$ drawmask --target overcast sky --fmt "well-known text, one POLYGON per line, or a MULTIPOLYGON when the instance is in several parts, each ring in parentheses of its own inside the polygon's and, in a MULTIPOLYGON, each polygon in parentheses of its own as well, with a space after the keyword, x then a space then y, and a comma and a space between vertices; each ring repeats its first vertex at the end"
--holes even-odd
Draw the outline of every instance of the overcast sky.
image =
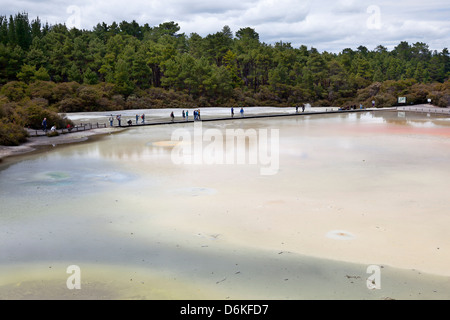
POLYGON ((163 22, 172 21, 178 23, 181 28, 180 32, 189 35, 194 32, 204 36, 223 30, 223 26, 228 25, 234 33, 241 28, 252 27, 259 34, 261 43, 274 44, 279 41, 290 42, 295 48, 305 44, 308 48, 314 47, 320 51, 339 52, 346 48, 356 49, 361 44, 371 50, 380 44, 391 50, 402 41, 427 43, 430 49, 439 51, 450 46, 450 0, 444 0, 315 0, 229 0, 225 1, 195 0, 99 0, 95 1, 43 0, 0 0, 0 15, 8 15, 27 11, 30 21, 38 17, 44 22, 51 24, 64 23, 68 26, 91 30, 99 22, 110 24, 114 21, 136 21, 142 25, 147 23, 151 26, 156 26, 163 22))

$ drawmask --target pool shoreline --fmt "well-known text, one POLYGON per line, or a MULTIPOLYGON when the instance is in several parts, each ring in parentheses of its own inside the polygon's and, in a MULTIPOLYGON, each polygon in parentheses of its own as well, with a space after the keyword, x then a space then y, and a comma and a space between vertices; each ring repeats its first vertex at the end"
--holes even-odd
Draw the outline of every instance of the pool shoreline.
POLYGON ((125 129, 125 128, 102 128, 64 134, 52 137, 45 136, 29 137, 28 141, 18 146, 0 146, 0 163, 7 158, 12 158, 39 151, 39 149, 51 146, 84 142, 95 136, 100 136, 110 134, 117 133, 125 129))
MULTIPOLYGON (((7 158, 34 152, 40 147, 73 143, 83 142, 94 136, 116 133, 129 128, 163 125, 168 125, 188 123, 194 123, 193 115, 191 120, 160 121, 146 122, 144 124, 138 123, 129 125, 125 125, 125 118, 122 126, 115 125, 102 128, 94 128, 84 131, 66 132, 58 136, 50 137, 43 135, 29 137, 28 141, 18 146, 4 146, 0 145, 0 162, 7 158)), ((239 115, 222 117, 207 117, 200 120, 203 122, 226 121, 244 119, 256 119, 285 117, 315 115, 355 113, 364 112, 393 111, 418 112, 424 113, 441 114, 441 112, 437 113, 436 110, 442 110, 442 115, 447 113, 450 117, 450 110, 446 110, 432 105, 426 105, 422 104, 413 106, 400 106, 388 108, 371 108, 348 110, 334 110, 325 108, 325 111, 312 111, 289 113, 275 113, 253 114, 243 116, 239 115)), ((95 114, 96 112, 80 113, 85 115, 95 114)), ((120 111, 114 111, 113 113, 120 113, 120 111)), ((285 108, 284 109, 290 110, 293 108, 285 108)), ((132 110, 123 110, 126 111, 134 111, 132 110)), ((324 110, 324 107, 319 108, 324 110)))
MULTIPOLYGON (((103 128, 95 128, 84 131, 69 132, 52 137, 42 135, 29 137, 26 142, 18 146, 0 146, 0 162, 6 158, 17 156, 37 151, 39 147, 65 144, 83 142, 94 136, 116 133, 126 129, 139 127, 163 125, 170 125, 190 123, 196 122, 193 120, 173 121, 163 121, 147 122, 144 124, 137 124, 107 127, 103 128)), ((233 120, 256 119, 299 116, 335 114, 381 111, 395 111, 395 108, 371 108, 369 109, 343 110, 335 111, 321 111, 273 114, 248 115, 244 116, 205 118, 200 121, 202 122, 225 121, 233 120)))

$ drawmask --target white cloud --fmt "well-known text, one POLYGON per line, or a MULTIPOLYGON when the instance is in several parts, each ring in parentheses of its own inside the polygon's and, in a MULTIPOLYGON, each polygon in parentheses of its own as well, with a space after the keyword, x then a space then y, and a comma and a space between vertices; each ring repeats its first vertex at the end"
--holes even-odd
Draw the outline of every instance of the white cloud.
POLYGON ((311 5, 311 0, 305 0, 301 1, 297 0, 260 0, 256 4, 245 11, 239 19, 240 23, 262 24, 273 21, 288 23, 294 23, 305 19, 308 14, 309 14, 311 5))

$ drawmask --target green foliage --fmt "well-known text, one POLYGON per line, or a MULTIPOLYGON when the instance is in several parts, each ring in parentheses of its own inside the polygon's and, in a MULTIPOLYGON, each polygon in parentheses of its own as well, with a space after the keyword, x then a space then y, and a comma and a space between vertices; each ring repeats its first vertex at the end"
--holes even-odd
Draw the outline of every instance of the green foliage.
POLYGON ((39 127, 44 116, 58 124, 57 112, 103 111, 136 108, 182 108, 198 106, 253 106, 257 105, 290 106, 302 103, 325 106, 339 106, 362 103, 367 106, 374 100, 378 107, 396 105, 398 96, 406 96, 408 103, 423 103, 430 99, 437 105, 444 107, 450 104, 449 80, 450 70, 450 55, 447 47, 440 52, 430 50, 428 44, 401 42, 391 52, 381 45, 372 50, 362 46, 355 49, 346 48, 337 54, 316 51, 303 45, 296 49, 289 43, 280 41, 273 45, 262 43, 256 30, 248 27, 237 30, 234 34, 227 25, 220 31, 203 37, 196 33, 187 36, 181 33, 179 25, 173 21, 162 23, 157 26, 139 25, 136 21, 128 22, 99 23, 91 30, 68 29, 64 24, 42 25, 38 18, 29 22, 27 13, 20 13, 14 16, 0 16, 0 117, 9 123, 39 127))
POLYGON ((116 86, 115 86, 117 93, 122 94, 126 96, 130 95, 133 91, 134 89, 134 85, 131 80, 130 77, 130 73, 129 71, 130 67, 128 63, 124 60, 123 59, 119 59, 116 65, 114 76, 114 82, 116 86))
POLYGON ((47 70, 43 67, 40 67, 34 74, 33 80, 38 81, 49 81, 50 79, 50 77, 47 70))
POLYGON ((28 87, 25 83, 17 81, 12 81, 2 86, 0 90, 0 94, 5 95, 9 100, 14 101, 19 101, 25 98, 26 96, 26 92, 28 87))
POLYGON ((36 66, 24 65, 21 67, 21 70, 17 75, 18 80, 24 82, 29 83, 32 79, 33 78, 35 73, 36 73, 36 66))
POLYGON ((98 78, 96 73, 94 72, 88 67, 84 73, 83 76, 83 83, 93 85, 98 83, 98 78))
POLYGON ((21 81, 26 83, 30 83, 36 81, 49 81, 50 77, 47 71, 44 67, 40 67, 37 71, 35 66, 33 66, 25 64, 21 66, 21 71, 17 74, 17 78, 21 81))

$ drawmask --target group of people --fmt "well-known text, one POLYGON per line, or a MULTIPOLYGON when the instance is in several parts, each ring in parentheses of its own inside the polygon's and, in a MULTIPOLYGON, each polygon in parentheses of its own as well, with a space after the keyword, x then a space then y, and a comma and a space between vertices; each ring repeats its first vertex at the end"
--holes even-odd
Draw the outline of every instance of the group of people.
MULTIPOLYGON (((200 111, 200 109, 197 109, 193 111, 194 121, 196 121, 201 120, 200 111)), ((189 111, 187 110, 182 110, 182 117, 187 121, 188 121, 189 115, 189 111)), ((171 117, 173 113, 174 112, 172 112, 171 117)))
MULTIPOLYGON (((47 129, 47 118, 44 118, 42 122, 42 130, 45 132, 49 131, 47 129)), ((55 132, 56 131, 56 127, 57 126, 53 125, 50 130, 51 132, 55 132)))
POLYGON ((145 114, 142 114, 140 117, 137 113, 136 115, 136 123, 137 125, 140 118, 141 120, 141 124, 144 124, 145 122, 145 114))
MULTIPOLYGON (((114 126, 114 120, 117 120, 118 126, 121 126, 121 114, 115 116, 115 118, 112 114, 109 118, 110 126, 114 126)), ((201 118, 200 109, 196 109, 194 110, 193 111, 194 121, 198 121, 202 119, 201 118)), ((141 119, 141 124, 145 124, 145 114, 140 115, 140 117, 137 113, 135 116, 135 120, 136 126, 139 122, 139 119, 141 119)), ((189 110, 182 110, 182 116, 185 121, 189 121, 189 110)), ((175 122, 175 115, 173 111, 170 114, 171 122, 175 122)), ((240 111, 241 117, 245 116, 244 115, 244 108, 242 107, 241 106, 240 111)), ((234 117, 234 109, 232 106, 231 111, 231 117, 234 117)), ((132 125, 132 120, 128 120, 127 123, 128 125, 132 125)))
MULTIPOLYGON (((118 126, 121 126, 122 115, 120 114, 116 115, 115 117, 111 114, 109 118, 109 121, 111 128, 114 124, 114 120, 117 120, 118 126)), ((136 114, 136 125, 138 124, 139 120, 140 118, 141 120, 141 124, 144 124, 145 122, 145 114, 140 115, 136 114)), ((132 121, 130 118, 127 122, 128 126, 132 125, 132 121)))
MULTIPOLYGON (((122 118, 121 114, 115 116, 115 117, 111 114, 109 118, 110 126, 114 126, 114 120, 117 120, 118 126, 121 126, 121 118, 122 118)), ((135 116, 136 126, 139 122, 139 119, 141 119, 141 124, 145 124, 145 114, 140 115, 140 117, 137 113, 135 116)), ((194 120, 200 120, 200 110, 198 109, 199 110, 194 110, 194 120)), ((182 110, 182 115, 184 119, 188 120, 189 114, 188 115, 188 110, 182 110)), ((172 111, 170 115, 172 123, 173 121, 174 123, 175 116, 174 112, 172 111)), ((133 122, 130 118, 127 122, 128 125, 131 126, 133 122)))
MULTIPOLYGON (((305 105, 302 105, 302 112, 306 111, 305 110, 305 105)), ((297 104, 296 107, 295 106, 296 109, 297 114, 298 112, 299 107, 297 104)))
MULTIPOLYGON (((339 110, 355 110, 357 109, 357 105, 350 105, 352 106, 347 106, 339 108, 339 110)), ((361 103, 359 109, 364 109, 363 103, 362 105, 361 103)))
MULTIPOLYGON (((200 109, 196 109, 194 110, 193 111, 194 121, 198 121, 201 120, 201 116, 200 109)), ((145 124, 145 114, 142 114, 140 117, 137 113, 135 117, 136 125, 139 123, 139 117, 141 120, 141 124, 145 124)), ((189 110, 182 110, 182 118, 186 121, 190 120, 189 119, 189 110)), ((114 124, 114 118, 112 114, 111 115, 109 119, 111 128, 114 124)), ((121 126, 121 116, 120 114, 115 117, 117 121, 119 126, 121 126)), ((170 114, 171 122, 175 122, 175 115, 173 111, 170 114)), ((240 112, 241 117, 244 117, 244 109, 245 108, 241 107, 239 112, 240 112)), ((231 107, 231 116, 233 119, 235 112, 234 107, 231 107)), ((128 125, 132 125, 132 120, 127 120, 128 125)), ((302 107, 302 111, 304 112, 305 108, 304 104, 302 107)), ((296 106, 296 110, 298 113, 298 106, 296 106)))
MULTIPOLYGON (((114 117, 111 113, 111 116, 109 118, 110 126, 112 127, 114 123, 114 117)), ((118 122, 118 125, 121 126, 121 115, 119 114, 120 115, 116 115, 116 117, 115 117, 118 122)))
MULTIPOLYGON (((242 106, 240 110, 241 117, 245 116, 244 115, 244 110, 242 106)), ((234 115, 234 109, 235 108, 231 107, 231 116, 233 119, 234 115)))
MULTIPOLYGON (((43 121, 42 122, 42 129, 46 134, 48 130, 47 127, 47 118, 44 117, 43 121)), ((73 128, 69 122, 66 127, 66 130, 67 128, 69 132, 72 131, 73 128)), ((50 129, 51 132, 56 132, 57 129, 55 124, 50 129)))

